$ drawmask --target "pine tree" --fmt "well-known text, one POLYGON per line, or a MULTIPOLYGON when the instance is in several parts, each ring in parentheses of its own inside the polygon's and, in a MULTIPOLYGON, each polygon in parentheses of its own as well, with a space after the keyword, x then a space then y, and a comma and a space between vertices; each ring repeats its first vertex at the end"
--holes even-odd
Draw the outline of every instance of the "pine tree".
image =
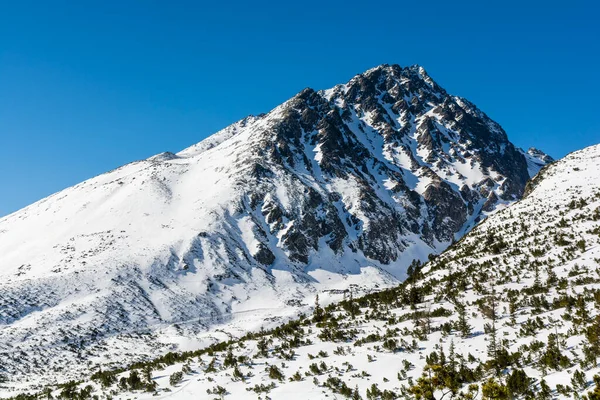
POLYGON ((538 393, 537 394, 537 399, 542 400, 551 400, 552 398, 552 391, 544 379, 543 378, 540 382, 540 389, 538 393))
POLYGON ((148 392, 155 392, 158 385, 158 384, 152 377, 152 370, 151 366, 147 366, 142 370, 143 382, 144 380, 145 390, 148 392))
POLYGON ((586 307, 585 297, 584 296, 580 294, 577 298, 576 303, 576 309, 575 313, 578 318, 578 324, 580 325, 584 325, 589 322, 590 317, 589 312, 586 307))
POLYGON ((594 321, 585 331, 585 336, 589 344, 588 348, 589 350, 590 357, 594 367, 597 365, 597 358, 600 353, 600 314, 594 320, 594 321))
POLYGON ((237 361, 234 355, 233 354, 231 347, 230 346, 223 361, 223 365, 226 369, 227 368, 238 365, 237 364, 237 361))
POLYGON ((354 400, 362 400, 362 397, 360 396, 358 386, 356 385, 354 390, 353 390, 351 399, 354 400))
POLYGON ((490 378, 482 386, 482 395, 483 400, 509 400, 509 395, 507 387, 498 383, 494 379, 490 378))
POLYGON ((582 391, 586 388, 587 384, 587 381, 585 375, 582 371, 578 370, 575 370, 571 378, 571 383, 575 391, 582 391))
POLYGON ((259 351, 258 355, 262 357, 268 357, 268 342, 266 338, 265 337, 261 337, 257 343, 257 347, 259 351))
POLYGON ((319 296, 317 293, 315 300, 315 307, 313 313, 313 321, 316 322, 320 322, 322 321, 324 316, 324 312, 319 303, 319 296))
POLYGON ((352 319, 355 319, 356 313, 356 308, 354 304, 353 293, 351 288, 350 290, 349 297, 350 311, 349 309, 350 313, 352 319))
POLYGON ((245 378, 245 377, 241 371, 239 369, 237 365, 235 365, 232 376, 234 381, 244 380, 245 378))
POLYGON ((456 359, 455 348, 454 340, 452 338, 449 350, 449 358, 448 356, 450 372, 455 373, 456 373, 457 367, 456 359))
POLYGON ((179 371, 172 374, 169 379, 169 382, 171 386, 175 386, 180 383, 183 379, 183 373, 180 371, 179 371))
POLYGON ((498 360, 498 344, 496 324, 497 314, 497 302, 495 289, 492 285, 491 294, 487 298, 488 313, 487 313, 491 320, 491 325, 489 342, 488 349, 488 357, 490 357, 492 366, 494 369, 497 376, 499 376, 501 371, 498 360))
POLYGON ((457 329, 460 331, 463 338, 467 338, 471 334, 472 328, 468 322, 466 312, 466 308, 462 303, 457 302, 455 306, 456 306, 459 316, 457 329))
POLYGON ((588 393, 583 398, 586 400, 600 400, 600 376, 596 375, 595 374, 593 378, 595 386, 594 390, 588 393))
POLYGON ((569 364, 569 359, 561 353, 559 345, 558 336, 553 333, 548 335, 548 342, 545 351, 540 359, 541 366, 557 370, 561 368, 567 367, 569 364))
POLYGON ((512 373, 508 376, 507 381, 507 388, 511 397, 514 398, 520 395, 524 395, 529 391, 529 387, 532 381, 523 370, 519 369, 514 369, 512 373))
POLYGON ((127 380, 128 386, 130 390, 138 390, 143 389, 144 385, 137 371, 136 370, 132 370, 127 380))
POLYGON ((415 384, 408 388, 408 393, 412 394, 416 400, 435 400, 434 392, 439 391, 445 391, 442 395, 443 398, 448 394, 455 394, 459 386, 456 386, 454 381, 450 379, 445 368, 439 365, 426 365, 422 375, 415 384))

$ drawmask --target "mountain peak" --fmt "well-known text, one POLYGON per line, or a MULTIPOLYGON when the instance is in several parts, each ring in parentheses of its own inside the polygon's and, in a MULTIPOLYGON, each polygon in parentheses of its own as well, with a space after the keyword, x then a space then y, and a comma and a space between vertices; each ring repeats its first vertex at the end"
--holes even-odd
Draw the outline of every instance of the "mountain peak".
POLYGON ((402 73, 407 74, 414 74, 419 76, 423 78, 430 78, 424 67, 418 64, 414 64, 406 67, 403 67, 398 64, 391 64, 383 63, 367 70, 364 72, 359 74, 365 76, 372 75, 378 73, 384 73, 390 75, 400 76, 402 73))
MULTIPOLYGON (((403 68, 396 65, 380 65, 333 88, 316 92, 308 87, 265 115, 249 116, 177 154, 163 153, 85 181, 0 220, 0 352, 7 352, 2 365, 11 377, 41 368, 58 371, 75 343, 91 359, 102 359, 106 346, 122 349, 122 361, 168 351, 183 337, 197 337, 221 320, 235 321, 235 313, 256 310, 246 316, 256 327, 266 318, 281 318, 306 307, 306 298, 327 290, 344 290, 354 284, 364 292, 394 284, 405 278, 408 265, 443 250, 488 215, 521 198, 527 181, 544 162, 514 147, 500 126, 467 101, 450 95, 437 85, 419 65, 403 68), (149 332, 148 339, 129 339, 119 334, 138 330, 149 332), (27 349, 28 361, 10 349, 27 349), (167 328, 178 323, 177 332, 167 328)), ((79 361, 74 368, 86 368, 79 361)))
POLYGON ((534 157, 547 164, 553 162, 554 160, 552 157, 540 150, 534 147, 530 147, 527 152, 530 155, 534 157))

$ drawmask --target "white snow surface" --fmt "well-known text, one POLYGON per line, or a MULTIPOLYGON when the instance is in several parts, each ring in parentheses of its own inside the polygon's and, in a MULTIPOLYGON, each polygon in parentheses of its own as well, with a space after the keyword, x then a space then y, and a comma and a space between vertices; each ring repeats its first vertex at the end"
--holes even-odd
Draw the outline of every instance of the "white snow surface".
MULTIPOLYGON (((386 265, 356 251, 357 236, 368 229, 371 222, 360 207, 360 182, 353 177, 332 178, 320 172, 321 144, 306 141, 304 150, 313 166, 311 173, 298 165, 293 176, 273 167, 273 180, 252 189, 264 195, 262 209, 275 205, 284 211, 281 228, 266 220, 260 206, 252 209, 248 186, 254 185, 255 166, 266 157, 259 151, 271 129, 287 110, 288 102, 264 115, 245 119, 178 153, 163 153, 145 160, 134 162, 64 190, 0 219, 0 356, 0 372, 9 375, 18 389, 49 381, 61 381, 87 373, 87 362, 116 366, 176 349, 197 347, 223 337, 219 329, 238 335, 261 326, 270 326, 308 308, 315 294, 320 292, 324 303, 340 298, 332 289, 343 290, 354 284, 358 294, 393 285, 404 278, 407 265, 414 259, 425 260, 430 253, 440 253, 450 242, 427 241, 412 232, 397 240, 404 246, 395 250, 401 255, 386 265), (306 263, 290 259, 289 250, 282 245, 282 238, 294 225, 293 217, 305 200, 298 180, 322 194, 337 193, 341 200, 333 202, 349 235, 337 253, 324 243, 310 252, 306 263), (274 260, 266 265, 254 259, 263 246, 271 250, 274 260), (350 226, 353 217, 360 223, 350 226)), ((409 187, 421 195, 431 182, 431 170, 454 185, 475 185, 487 177, 499 177, 496 171, 481 172, 477 164, 456 160, 439 167, 426 162, 427 154, 410 135, 400 147, 386 149, 368 114, 354 117, 356 140, 362 142, 377 162, 403 174, 409 187)), ((371 171, 378 196, 396 212, 405 212, 406 199, 393 191, 392 181, 373 167, 371 171)), ((320 94, 331 99, 348 90, 345 84, 320 94)), ((451 139, 453 133, 440 126, 442 133, 451 139)))
MULTIPOLYGON (((484 314, 482 305, 489 304, 489 295, 497 296, 495 327, 498 339, 510 353, 521 351, 521 358, 504 372, 509 375, 514 368, 522 368, 531 380, 530 388, 539 395, 541 381, 547 382, 554 399, 575 398, 557 391, 558 385, 572 386, 577 399, 585 390, 593 390, 592 377, 600 372, 598 363, 582 368, 584 336, 577 328, 580 311, 555 303, 561 298, 585 295, 599 289, 598 276, 600 269, 600 145, 596 145, 571 154, 548 167, 531 182, 528 195, 520 201, 496 213, 477 226, 461 241, 423 268, 421 283, 434 282, 432 292, 415 305, 362 307, 355 319, 339 307, 335 312, 341 332, 355 331, 353 340, 327 340, 322 337, 325 328, 306 320, 299 329, 303 332, 298 338, 311 341, 289 349, 283 345, 289 344, 293 334, 267 336, 267 355, 260 355, 258 340, 251 339, 228 346, 234 357, 245 357, 237 363, 242 378, 233 375, 233 368, 224 364, 226 350, 151 371, 150 377, 157 385, 156 394, 116 389, 116 384, 110 389, 115 399, 149 398, 195 399, 199 398, 256 399, 259 395, 251 390, 263 384, 270 399, 320 399, 343 398, 325 384, 338 379, 363 398, 374 385, 397 395, 423 375, 427 356, 442 349, 450 361, 457 356, 461 365, 471 369, 490 358, 490 316, 484 314), (569 360, 569 366, 542 370, 538 364, 550 334, 558 334, 561 351, 569 360), (415 311, 428 312, 437 309, 449 311, 452 315, 430 318, 431 330, 426 334, 412 335, 413 330, 424 329, 423 320, 408 319, 415 311), (444 332, 442 326, 455 324, 457 303, 465 306, 472 333, 465 335, 452 328, 444 332), (543 286, 547 280, 555 279, 541 295, 525 294, 525 289, 531 290, 537 278, 543 286), (574 388, 572 379, 576 370, 583 370, 585 388, 574 388), (270 366, 275 366, 286 376, 281 381, 269 375, 270 366), (381 345, 385 338, 395 340, 398 349, 392 350, 381 345), (169 383, 169 376, 183 370, 181 382, 169 383), (557 237, 581 241, 585 244, 556 243, 557 237), (509 290, 517 296, 514 310, 508 303, 509 290), (223 387, 223 397, 206 394, 223 387), (465 289, 456 288, 464 278, 465 289), (534 329, 528 328, 532 323, 542 325, 534 329), (497 252, 491 246, 501 243, 497 252), (533 347, 533 343, 541 344, 537 351, 533 347), (536 271, 533 266, 536 262, 540 268, 536 271)), ((587 305, 588 323, 600 315, 591 295, 587 305)), ((91 384, 93 393, 106 393, 108 389, 101 389, 98 382, 86 381, 80 387, 91 384)), ((447 389, 434 392, 434 399, 444 400, 447 389)), ((495 376, 493 371, 488 371, 478 385, 495 376)), ((458 389, 466 393, 470 382, 458 389)), ((117 377, 129 377, 128 370, 117 377)), ((507 375, 497 379, 504 384, 507 375)), ((220 332, 223 341, 228 337, 220 332)))

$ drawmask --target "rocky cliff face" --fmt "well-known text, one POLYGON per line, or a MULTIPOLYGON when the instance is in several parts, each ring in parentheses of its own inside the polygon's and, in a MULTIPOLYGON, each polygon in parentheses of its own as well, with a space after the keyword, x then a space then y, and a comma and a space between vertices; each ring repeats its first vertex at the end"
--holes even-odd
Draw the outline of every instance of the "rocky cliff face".
MULTIPOLYGON (((451 241, 485 213, 520 197, 531 174, 537 172, 535 166, 528 171, 528 158, 511 144, 502 128, 467 100, 449 95, 418 66, 406 68, 384 65, 355 77, 348 83, 329 90, 317 92, 307 88, 275 111, 252 121, 250 129, 261 127, 254 153, 258 155, 251 164, 253 186, 264 188, 261 192, 251 192, 247 213, 259 206, 269 227, 266 232, 276 235, 282 232, 279 244, 291 261, 308 264, 311 251, 318 251, 321 239, 336 254, 348 250, 361 252, 368 258, 385 265, 393 264, 412 243, 406 238, 415 236, 433 249, 451 241), (276 191, 282 173, 290 178, 298 202, 284 206, 276 191), (288 228, 282 221, 284 217, 294 224, 288 228)), ((262 261, 275 261, 266 250, 260 254, 262 261)), ((539 168, 547 161, 538 157, 539 168)))
MULTIPOLYGON (((289 306, 302 304, 306 297, 320 290, 346 287, 357 282, 366 290, 402 279, 409 262, 441 251, 467 231, 483 216, 520 198, 531 175, 546 163, 543 153, 530 154, 514 148, 500 126, 465 99, 449 95, 430 78, 423 68, 383 65, 356 76, 346 84, 323 91, 305 90, 267 114, 248 117, 178 154, 164 153, 123 167, 69 188, 0 220, 0 350, 8 360, 2 367, 12 374, 26 374, 49 365, 61 372, 67 351, 86 359, 106 357, 102 349, 109 342, 124 346, 108 362, 127 359, 122 333, 143 331, 153 338, 150 343, 172 344, 176 337, 187 337, 237 312, 269 308, 273 316, 291 312, 289 306), (184 328, 166 335, 158 327, 187 323, 184 328)), ((143 356, 144 347, 135 341, 136 356, 143 356)))

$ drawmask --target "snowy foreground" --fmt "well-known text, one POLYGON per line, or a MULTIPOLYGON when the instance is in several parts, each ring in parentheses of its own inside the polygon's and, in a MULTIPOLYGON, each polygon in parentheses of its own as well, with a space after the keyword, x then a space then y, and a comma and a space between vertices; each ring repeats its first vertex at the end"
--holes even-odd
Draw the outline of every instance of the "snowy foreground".
POLYGON ((263 331, 194 352, 169 354, 122 371, 97 371, 92 379, 47 389, 53 395, 108 398, 247 399, 394 399, 398 398, 435 399, 461 398, 482 399, 529 398, 533 399, 578 398, 588 391, 589 399, 597 399, 599 389, 594 382, 594 376, 600 373, 600 246, 600 146, 594 146, 571 154, 543 169, 529 185, 524 199, 491 216, 441 255, 425 265, 413 264, 407 281, 399 287, 359 297, 349 292, 341 303, 324 307, 318 299, 308 315, 268 331, 263 331))

